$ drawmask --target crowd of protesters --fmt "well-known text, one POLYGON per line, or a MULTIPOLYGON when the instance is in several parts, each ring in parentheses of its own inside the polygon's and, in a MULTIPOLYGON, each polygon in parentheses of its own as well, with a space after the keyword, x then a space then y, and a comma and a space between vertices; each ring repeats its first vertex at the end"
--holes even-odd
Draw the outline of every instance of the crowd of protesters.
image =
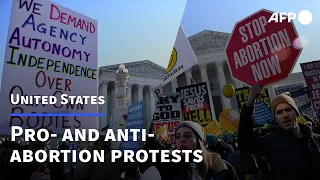
MULTIPOLYGON (((76 167, 70 169, 63 162, 45 163, 8 163, 10 153, 10 149, 28 149, 34 151, 45 148, 47 142, 31 142, 26 146, 21 146, 10 141, 3 142, 1 146, 1 179, 15 180, 32 179, 36 180, 55 179, 61 180, 68 179, 88 179, 92 180, 105 179, 115 180, 120 179, 144 179, 180 180, 184 179, 189 180, 205 179, 206 180, 263 180, 320 180, 320 139, 319 132, 320 128, 318 120, 314 120, 305 115, 300 113, 293 99, 288 94, 282 94, 275 97, 272 102, 271 109, 275 120, 276 121, 267 128, 257 128, 254 126, 253 115, 254 105, 256 101, 261 95, 263 87, 258 85, 252 87, 250 91, 249 97, 241 112, 238 132, 237 136, 226 134, 222 136, 206 135, 204 133, 203 127, 194 122, 188 121, 180 123, 175 132, 175 143, 174 148, 181 150, 185 149, 194 150, 202 150, 203 161, 199 163, 190 163, 183 162, 175 163, 153 162, 150 160, 144 163, 125 163, 122 158, 111 164, 111 143, 103 141, 103 137, 95 142, 92 149, 99 150, 105 150, 105 161, 97 163, 92 162, 84 163, 78 163, 76 167), (298 117, 301 115, 306 119, 307 123, 303 124, 298 122, 298 117)), ((165 146, 155 137, 147 140, 143 145, 144 150, 155 150, 172 149, 172 146, 165 146)), ((66 144, 61 144, 58 149, 64 149, 68 148, 66 144)))

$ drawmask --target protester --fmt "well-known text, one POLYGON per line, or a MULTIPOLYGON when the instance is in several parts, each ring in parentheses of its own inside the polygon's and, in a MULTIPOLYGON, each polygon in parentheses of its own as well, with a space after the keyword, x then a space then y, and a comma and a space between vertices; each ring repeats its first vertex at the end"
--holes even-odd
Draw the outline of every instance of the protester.
POLYGON ((130 169, 137 169, 138 167, 138 162, 124 162, 124 158, 122 157, 114 162, 111 162, 111 153, 109 152, 105 154, 105 157, 104 162, 95 163, 97 164, 92 173, 91 180, 119 180, 121 179, 121 175, 125 170, 130 169))
MULTIPOLYGON (((133 170, 131 169, 137 170, 138 166, 138 162, 131 163, 133 162, 124 162, 124 160, 123 156, 115 161, 116 162, 111 162, 111 143, 107 141, 104 141, 103 135, 102 137, 101 135, 98 141, 100 142, 96 142, 92 149, 99 150, 105 150, 105 158, 103 162, 96 162, 98 163, 91 162, 91 164, 86 168, 82 168, 87 170, 87 174, 86 172, 86 177, 90 177, 91 180, 119 180, 121 179, 121 175, 124 171, 129 170, 133 170)), ((74 179, 77 179, 85 176, 83 175, 78 174, 76 178, 74 175, 74 179)), ((75 169, 79 172, 83 171, 82 170, 78 168, 75 169)))
POLYGON ((208 147, 208 149, 212 152, 214 152, 217 140, 218 139, 217 136, 211 135, 213 134, 209 134, 205 137, 208 147))
MULTIPOLYGON (((175 145, 177 149, 182 150, 202 150, 203 161, 199 163, 187 162, 182 161, 178 163, 163 163, 159 162, 155 163, 155 166, 158 170, 162 178, 162 179, 171 180, 183 179, 190 180, 197 179, 220 180, 220 179, 227 180, 234 180, 238 179, 238 178, 234 169, 228 162, 222 159, 219 154, 210 152, 205 146, 204 139, 204 134, 203 127, 197 123, 189 121, 184 122, 180 123, 175 132, 175 145)), ((159 146, 152 148, 160 148, 159 146)), ((152 145, 159 145, 156 143, 152 145)), ((151 148, 150 145, 147 147, 151 148)))
POLYGON ((239 180, 247 180, 247 177, 258 176, 259 174, 259 170, 255 157, 250 154, 246 153, 241 153, 241 151, 234 151, 234 152, 228 155, 227 160, 235 169, 238 177, 239 177, 239 180))
POLYGON ((120 159, 115 162, 111 162, 111 145, 110 141, 104 141, 104 135, 100 135, 99 140, 95 141, 92 147, 92 150, 104 150, 105 152, 105 157, 104 162, 93 162, 93 158, 89 162, 85 163, 80 162, 77 166, 74 171, 73 179, 88 179, 95 180, 102 179, 106 180, 108 179, 112 180, 115 179, 120 179, 120 177, 122 173, 122 169, 128 169, 132 167, 137 167, 137 164, 131 165, 134 163, 127 163, 123 162, 123 159, 120 159))
MULTIPOLYGON (((23 179, 27 179, 29 180, 30 178, 37 179, 51 179, 50 176, 50 171, 47 167, 47 163, 46 162, 42 163, 40 163, 35 160, 31 161, 33 162, 15 162, 14 165, 14 171, 20 173, 14 173, 12 178, 10 179, 16 179, 18 180, 23 179)), ((30 150, 34 153, 39 150, 45 150, 46 147, 50 139, 44 142, 40 141, 37 137, 34 137, 36 141, 29 141, 29 142, 26 149, 30 150)), ((23 158, 23 154, 24 153, 20 152, 20 157, 23 158)), ((48 129, 48 130, 51 136, 52 130, 48 129)), ((37 128, 35 133, 41 129, 37 128)))
POLYGON ((291 97, 284 94, 279 95, 275 97, 271 104, 271 109, 277 124, 275 130, 265 136, 257 138, 253 136, 253 119, 252 119, 255 101, 260 97, 263 89, 259 84, 251 88, 248 99, 241 112, 238 133, 238 140, 241 151, 249 152, 259 156, 260 155, 266 158, 271 167, 271 180, 283 180, 306 179, 311 180, 320 179, 320 136, 312 132, 310 128, 305 125, 298 123, 299 112, 295 103, 291 97))
MULTIPOLYGON (((59 161, 61 162, 49 162, 48 165, 49 170, 50 168, 51 174, 51 179, 54 180, 64 180, 66 179, 65 170, 63 159, 63 154, 60 154, 59 157, 59 161)), ((63 143, 59 145, 58 150, 68 150, 68 146, 64 141, 63 143)))
POLYGON ((228 151, 232 153, 238 150, 237 146, 236 148, 234 137, 230 134, 225 134, 223 137, 223 138, 225 145, 226 146, 228 147, 228 151))
POLYGON ((232 153, 232 151, 228 145, 229 144, 225 143, 223 139, 219 138, 218 138, 216 143, 215 146, 214 152, 218 153, 221 157, 223 159, 227 159, 227 156, 232 153))

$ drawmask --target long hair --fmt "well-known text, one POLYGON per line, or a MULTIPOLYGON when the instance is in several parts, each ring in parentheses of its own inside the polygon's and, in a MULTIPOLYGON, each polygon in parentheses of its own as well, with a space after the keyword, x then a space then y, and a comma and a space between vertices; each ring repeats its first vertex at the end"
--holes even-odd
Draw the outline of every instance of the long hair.
POLYGON ((218 161, 222 158, 221 157, 218 153, 210 152, 205 146, 203 142, 199 137, 198 140, 198 150, 199 148, 202 152, 203 161, 197 165, 199 166, 198 170, 201 176, 204 177, 208 173, 210 169, 212 169, 218 165, 218 161))

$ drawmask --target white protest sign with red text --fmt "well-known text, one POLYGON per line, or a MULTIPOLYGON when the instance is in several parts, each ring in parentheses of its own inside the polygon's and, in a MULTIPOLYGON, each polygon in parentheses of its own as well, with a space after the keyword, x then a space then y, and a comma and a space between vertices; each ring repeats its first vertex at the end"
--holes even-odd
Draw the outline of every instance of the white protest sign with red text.
POLYGON ((158 97, 158 101, 157 102, 155 111, 153 115, 153 119, 152 120, 154 124, 154 129, 157 131, 161 126, 166 125, 168 131, 169 137, 169 143, 173 144, 174 142, 174 134, 177 127, 180 123, 182 119, 181 108, 181 100, 180 93, 172 93, 170 94, 165 94, 158 97))
POLYGON ((250 86, 257 84, 266 85, 272 84, 280 80, 287 78, 291 72, 302 50, 301 42, 300 41, 293 22, 283 22, 279 23, 273 22, 268 23, 268 20, 271 16, 273 12, 268 10, 263 9, 236 23, 226 48, 226 53, 229 67, 233 77, 250 86))
POLYGON ((168 140, 170 144, 174 144, 175 142, 175 133, 176 129, 179 125, 182 122, 178 120, 173 120, 171 121, 155 121, 154 124, 154 129, 158 130, 160 128, 165 125, 166 125, 167 130, 168 134, 168 140))
POLYGON ((94 113, 98 113, 98 105, 94 104, 90 100, 85 104, 77 104, 73 103, 61 104, 61 94, 66 94, 69 96, 98 96, 97 78, 98 56, 98 22, 95 20, 64 7, 46 0, 13 0, 7 41, 4 61, 3 76, 1 91, 1 108, 0 133, 5 134, 10 133, 10 126, 20 126, 26 128, 39 128, 44 127, 52 129, 54 133, 62 133, 64 129, 85 128, 98 128, 98 117, 68 116, 10 116, 10 113, 19 114, 25 113, 48 114, 54 114, 61 113, 65 114, 94 113), (57 103, 53 104, 43 102, 39 104, 32 103, 28 105, 20 103, 16 105, 12 104, 10 100, 10 94, 19 94, 25 96, 55 96, 57 99, 57 103))

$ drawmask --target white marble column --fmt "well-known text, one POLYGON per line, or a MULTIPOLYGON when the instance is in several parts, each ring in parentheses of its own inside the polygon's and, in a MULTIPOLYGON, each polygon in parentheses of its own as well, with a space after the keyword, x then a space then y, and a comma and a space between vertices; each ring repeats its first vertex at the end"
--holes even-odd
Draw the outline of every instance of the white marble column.
POLYGON ((114 92, 113 96, 114 102, 113 100, 114 106, 115 109, 118 105, 116 97, 116 95, 118 91, 117 88, 118 90, 117 86, 117 82, 115 80, 114 85, 114 92))
POLYGON ((177 78, 174 78, 171 82, 172 88, 172 92, 175 93, 176 93, 176 88, 178 88, 178 85, 177 78))
POLYGON ((266 87, 265 87, 268 91, 269 97, 271 102, 276 96, 275 87, 275 85, 270 85, 266 87))
POLYGON ((215 110, 213 102, 212 97, 211 89, 208 77, 207 69, 207 65, 206 64, 204 65, 199 65, 200 70, 201 74, 201 78, 202 82, 206 82, 208 90, 209 101, 210 103, 211 112, 213 120, 217 120, 216 113, 215 115, 215 110))
MULTIPOLYGON (((108 93, 108 81, 102 81, 101 88, 101 96, 105 97, 104 98, 105 102, 101 107, 101 113, 105 114, 105 116, 101 118, 101 123, 100 121, 101 126, 107 126, 108 124, 107 120, 108 114, 108 108, 107 104, 108 105, 107 101, 108 93)), ((104 128, 102 127, 101 127, 99 128, 104 128)))
POLYGON ((156 104, 154 95, 153 94, 152 90, 154 87, 155 86, 150 86, 149 90, 150 96, 150 103, 151 115, 152 117, 155 109, 155 104, 156 104))
POLYGON ((138 89, 138 102, 139 102, 143 101, 143 87, 145 86, 141 85, 137 85, 138 89))
POLYGON ((127 83, 127 92, 129 96, 127 102, 127 106, 133 105, 132 104, 133 100, 131 99, 133 98, 132 95, 132 83, 127 83))
POLYGON ((191 69, 187 69, 189 70, 185 71, 185 73, 187 85, 191 85, 193 83, 191 82, 192 74, 191 69))
POLYGON ((231 104, 228 98, 224 97, 222 93, 222 90, 224 86, 226 83, 226 78, 224 73, 224 69, 223 62, 217 62, 215 63, 217 71, 217 75, 219 79, 220 91, 221 91, 220 95, 222 103, 223 109, 226 109, 231 108, 231 104))
POLYGON ((109 83, 110 89, 109 87, 110 93, 110 100, 108 104, 108 112, 109 112, 108 116, 109 118, 112 114, 112 110, 113 111, 116 100, 115 98, 114 83, 114 82, 111 83, 113 84, 109 83))
POLYGON ((144 121, 144 128, 148 128, 150 124, 151 120, 151 115, 150 98, 150 93, 149 93, 150 91, 148 86, 146 86, 144 87, 146 91, 145 90, 143 94, 143 98, 144 114, 145 114, 144 121))

